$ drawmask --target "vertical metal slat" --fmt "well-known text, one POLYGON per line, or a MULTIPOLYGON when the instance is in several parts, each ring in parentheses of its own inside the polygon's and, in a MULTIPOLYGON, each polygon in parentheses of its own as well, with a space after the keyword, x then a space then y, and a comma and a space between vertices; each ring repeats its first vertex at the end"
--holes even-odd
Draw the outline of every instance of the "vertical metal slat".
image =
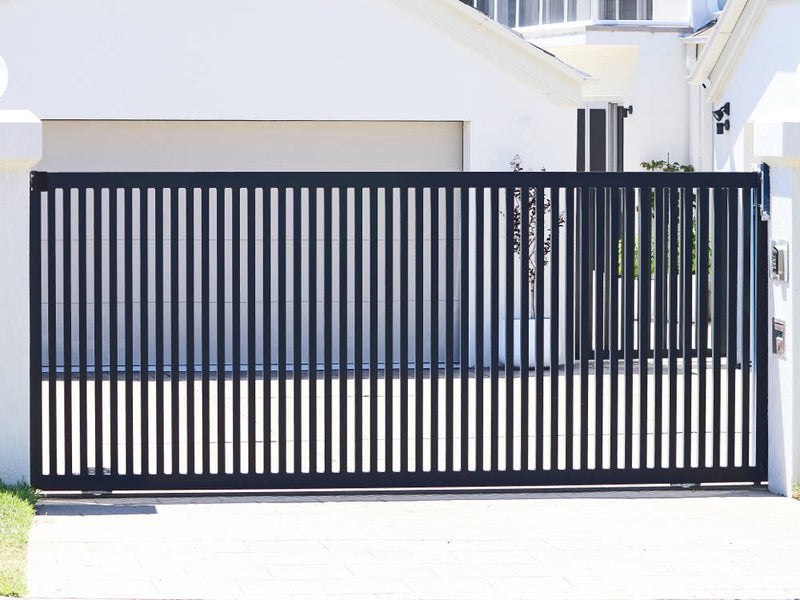
POLYGON ((663 468, 663 364, 665 343, 664 334, 665 310, 665 281, 667 256, 665 250, 666 222, 665 201, 665 188, 658 188, 655 193, 655 254, 654 258, 655 274, 654 297, 654 313, 656 317, 654 325, 654 419, 654 446, 655 468, 663 468))
POLYGON ((210 462, 211 444, 210 399, 210 265, 210 189, 201 187, 201 238, 200 243, 201 251, 201 370, 202 446, 202 465, 201 472, 207 474, 211 472, 210 462))
POLYGON ((469 346, 470 332, 469 273, 470 269, 469 260, 469 241, 470 237, 469 224, 469 188, 460 188, 460 221, 461 279, 460 302, 460 342, 459 363, 460 370, 459 400, 460 442, 460 471, 469 471, 469 406, 470 402, 469 383, 469 346))
POLYGON ((309 441, 308 451, 309 457, 309 472, 314 473, 318 472, 318 408, 317 385, 318 374, 317 345, 318 324, 317 319, 317 239, 318 189, 313 187, 308 190, 308 204, 307 208, 308 222, 308 365, 309 441))
POLYGON ((699 189, 697 201, 697 239, 696 262, 697 300, 696 325, 698 405, 698 467, 707 467, 706 455, 707 429, 706 417, 707 411, 706 359, 708 342, 708 281, 709 257, 708 251, 709 227, 709 190, 704 187, 699 189))
POLYGON ((404 186, 400 189, 399 232, 400 237, 399 244, 399 308, 400 312, 399 319, 400 330, 399 335, 399 360, 400 442, 400 470, 406 473, 409 469, 409 413, 408 386, 409 341, 408 337, 409 313, 408 309, 409 295, 408 251, 409 239, 409 189, 404 186))
MULTIPOLYGON (((610 190, 609 225, 610 246, 609 259, 609 359, 610 380, 609 391, 611 403, 609 432, 610 436, 610 468, 619 469, 619 358, 620 340, 619 289, 620 275, 620 218, 622 205, 620 201, 620 188, 615 187, 610 190)), ((625 440, 629 439, 626 434, 625 440)))
MULTIPOLYGON (((256 369, 256 331, 257 327, 256 318, 256 238, 255 189, 249 187, 246 191, 247 197, 246 228, 246 248, 247 314, 246 318, 247 328, 246 336, 247 352, 247 413, 248 417, 247 428, 247 472, 251 474, 256 472, 256 369)), ((187 194, 187 208, 189 204, 189 198, 187 194)), ((192 369, 187 369, 187 381, 189 372, 192 369)), ((188 305, 188 289, 187 291, 187 307, 188 305)), ((187 235, 187 245, 189 240, 187 235)), ((187 220, 189 215, 187 211, 187 220)))
POLYGON ((393 416, 394 408, 392 383, 393 383, 393 263, 394 222, 393 188, 387 187, 384 191, 384 206, 385 230, 384 234, 385 246, 385 276, 384 280, 385 290, 385 326, 384 339, 385 347, 384 370, 384 399, 385 437, 384 468, 386 472, 394 472, 394 433, 393 416))
POLYGON ((165 417, 164 392, 164 258, 163 254, 164 244, 164 209, 166 192, 165 188, 157 188, 155 199, 155 327, 155 362, 156 394, 155 416, 156 426, 156 473, 160 475, 165 473, 164 467, 165 439, 164 425, 165 417))
POLYGON ((639 469, 648 468, 649 426, 649 407, 648 392, 650 337, 650 319, 651 249, 651 188, 639 188, 639 270, 638 274, 639 288, 639 341, 639 409, 640 415, 639 432, 639 469))
POLYGON ((241 282, 245 279, 242 275, 241 264, 241 188, 237 186, 231 189, 232 212, 231 217, 231 317, 232 338, 231 351, 232 375, 232 411, 231 418, 232 422, 233 464, 233 473, 243 473, 243 468, 241 447, 242 433, 241 388, 241 282))
POLYGON ((415 321, 414 347, 415 351, 414 373, 415 393, 415 459, 414 464, 416 472, 423 472, 424 442, 424 341, 424 229, 424 188, 414 188, 415 204, 414 217, 415 231, 414 235, 415 243, 415 283, 414 287, 415 321))
MULTIPOLYGON (((544 419, 540 408, 543 404, 544 362, 544 344, 547 340, 550 345, 551 362, 550 367, 550 424, 549 428, 550 442, 550 470, 559 469, 559 436, 560 425, 559 374, 560 352, 559 344, 560 330, 560 300, 559 295, 561 291, 560 268, 560 254, 561 246, 560 239, 561 217, 560 188, 551 188, 551 217, 550 298, 551 302, 550 339, 545 340, 542 329, 544 304, 543 300, 544 288, 543 283, 536 288, 537 295, 536 307, 537 321, 536 355, 537 359, 537 424, 544 419), (541 292, 542 300, 538 297, 541 292)), ((539 257, 539 228, 544 229, 544 224, 537 221, 537 262, 539 257)), ((537 470, 544 467, 540 459, 542 452, 537 448, 537 470)), ((544 213, 539 220, 544 221, 544 213)), ((537 438, 542 434, 537 431, 537 438)))
POLYGON ((339 472, 346 473, 348 469, 349 440, 348 427, 348 376, 347 357, 348 321, 347 317, 348 287, 348 255, 347 251, 348 235, 348 188, 342 186, 338 189, 339 211, 339 240, 340 244, 339 257, 339 369, 339 472))
POLYGON ((171 419, 171 474, 180 474, 181 443, 180 436, 180 325, 179 311, 180 307, 179 290, 179 189, 174 187, 170 189, 170 307, 171 317, 170 321, 171 331, 170 347, 171 419))
POLYGON ((454 470, 454 410, 453 387, 454 365, 454 214, 455 190, 449 187, 445 191, 445 334, 445 470, 449 472, 454 470))
POLYGON ((302 247, 303 243, 302 228, 302 188, 291 188, 293 207, 292 214, 293 220, 292 243, 292 279, 293 289, 291 302, 293 317, 291 340, 293 352, 292 365, 293 393, 292 430, 292 451, 293 463, 292 470, 295 474, 302 472, 302 445, 303 397, 303 369, 302 362, 303 336, 302 293, 303 266, 302 261, 302 247))
MULTIPOLYGON (((58 443, 57 395, 58 391, 56 344, 57 327, 56 320, 56 274, 57 270, 56 255, 56 195, 54 190, 47 193, 47 223, 46 227, 47 265, 47 311, 48 383, 48 471, 51 476, 57 473, 58 455, 57 447, 58 443)), ((41 295, 42 240, 41 219, 42 192, 34 190, 32 194, 31 209, 32 232, 35 225, 34 220, 38 220, 38 227, 30 238, 31 252, 39 256, 35 261, 31 259, 31 292, 41 295)), ((41 366, 42 356, 41 350, 32 365, 40 364, 39 369, 32 372, 36 375, 31 379, 34 405, 39 414, 43 408, 40 400, 42 391, 41 381, 43 377, 41 366)), ((31 438, 31 445, 41 452, 43 432, 40 418, 31 421, 34 434, 31 438)), ((31 315, 31 329, 42 328, 42 308, 40 299, 31 315)), ((39 460, 31 462, 32 472, 40 473, 43 468, 43 462, 39 460)), ((41 345, 41 334, 36 338, 31 338, 32 346, 41 345)), ((69 305, 63 304, 65 312, 69 305)))
POLYGON ((372 186, 369 190, 369 318, 370 344, 369 366, 370 380, 370 416, 369 439, 370 444, 369 455, 370 472, 378 472, 378 452, 379 430, 378 420, 379 384, 379 368, 378 364, 379 346, 378 313, 379 309, 378 292, 378 188, 372 186))
MULTIPOLYGON (((565 358, 565 413, 564 422, 565 442, 564 457, 566 470, 572 470, 574 466, 574 416, 575 394, 575 375, 574 371, 575 355, 575 287, 577 272, 576 266, 575 213, 575 187, 566 188, 564 219, 565 217, 565 311, 563 316, 565 332, 564 344, 565 358)), ((553 459, 553 469, 559 468, 558 461, 553 459)))
POLYGON ((439 283, 440 265, 439 261, 440 247, 439 221, 440 203, 440 188, 431 188, 430 231, 431 245, 430 268, 431 311, 430 324, 430 405, 430 451, 431 471, 435 472, 439 470, 439 338, 440 333, 439 320, 439 283))
POLYGON ((505 191, 505 221, 506 219, 504 256, 505 264, 505 280, 503 284, 506 298, 505 317, 505 397, 505 471, 511 471, 515 470, 514 451, 514 424, 515 418, 514 395, 514 254, 514 202, 515 188, 507 187, 505 191))
POLYGON ((691 368, 692 344, 692 284, 691 286, 694 231, 694 220, 692 204, 693 189, 681 188, 681 197, 682 201, 681 212, 682 221, 681 230, 682 235, 681 250, 681 314, 680 323, 682 338, 681 342, 683 358, 683 414, 684 418, 683 431, 683 467, 687 468, 692 466, 692 372, 691 368))
POLYGON ((363 368, 364 364, 363 351, 363 244, 363 188, 356 186, 354 201, 354 267, 353 271, 354 279, 354 393, 354 434, 355 472, 364 472, 363 435, 364 397, 363 392, 363 368))
POLYGON ((143 186, 139 188, 140 215, 139 219, 140 227, 139 237, 140 241, 140 361, 140 417, 141 473, 145 475, 149 474, 149 449, 150 441, 148 433, 149 427, 149 322, 148 318, 149 308, 148 239, 149 199, 149 189, 143 186))
POLYGON ((186 187, 185 232, 186 248, 185 261, 186 309, 185 316, 186 346, 186 400, 187 404, 186 423, 187 468, 185 473, 192 474, 196 473, 196 432, 197 410, 195 392, 196 359, 195 348, 195 221, 195 203, 194 188, 186 187))
POLYGON ((490 361, 491 365, 490 380, 490 422, 490 470, 499 471, 499 438, 500 434, 499 417, 499 368, 500 286, 500 267, 499 263, 500 247, 500 237, 499 220, 500 216, 499 195, 499 189, 489 188, 488 204, 490 213, 490 314, 490 361))
POLYGON ((678 198, 676 188, 669 188, 669 194, 668 215, 669 229, 668 251, 669 255, 668 266, 668 303, 669 307, 668 336, 669 343, 668 358, 669 392, 668 468, 675 468, 677 464, 677 359, 678 353, 677 340, 678 294, 678 198))
MULTIPOLYGON (((535 270, 531 274, 530 255, 530 226, 531 212, 536 210, 541 188, 532 189, 526 186, 520 189, 518 194, 519 228, 520 277, 519 282, 520 324, 520 469, 527 472, 529 465, 529 406, 530 402, 529 391, 530 342, 529 335, 531 292, 531 275, 538 274, 535 270)), ((538 438, 535 442, 537 448, 539 443, 538 438)))
POLYGON ((727 236, 728 246, 726 252, 728 258, 726 282, 727 305, 726 310, 726 338, 727 342, 726 357, 727 392, 726 397, 727 411, 727 458, 726 463, 729 468, 736 466, 736 413, 737 397, 736 388, 737 348, 737 298, 739 290, 738 279, 739 254, 738 241, 739 227, 738 212, 734 196, 736 190, 725 189, 724 194, 728 215, 727 228, 727 236))
POLYGON ((475 292, 474 322, 475 326, 475 436, 476 440, 475 451, 475 469, 480 472, 484 470, 484 326, 484 262, 486 251, 484 239, 485 188, 476 188, 475 193, 475 280, 474 288, 475 292))
POLYGON ((225 388, 226 376, 225 303, 226 299, 225 282, 225 188, 217 187, 216 192, 216 223, 217 227, 216 238, 216 315, 217 319, 215 332, 217 349, 216 365, 217 387, 217 474, 226 474, 226 416, 225 388))

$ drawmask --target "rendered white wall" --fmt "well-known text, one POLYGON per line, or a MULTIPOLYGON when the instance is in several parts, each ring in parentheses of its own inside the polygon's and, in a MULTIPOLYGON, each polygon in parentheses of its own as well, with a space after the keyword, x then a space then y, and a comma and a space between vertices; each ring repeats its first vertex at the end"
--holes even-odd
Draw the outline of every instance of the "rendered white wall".
MULTIPOLYGON (((714 104, 706 104, 704 109, 710 111, 727 101, 731 103, 730 130, 722 135, 712 135, 715 170, 750 170, 753 162, 767 162, 771 167, 772 212, 769 227, 770 239, 789 240, 789 282, 769 282, 770 322, 773 317, 786 320, 786 357, 780 358, 770 353, 769 386, 769 469, 770 489, 779 494, 789 494, 800 477, 800 396, 795 375, 800 367, 800 228, 800 212, 797 208, 800 197, 800 112, 797 107, 800 96, 800 46, 796 42, 796 25, 800 20, 800 1, 769 3, 751 36, 737 48, 741 52, 729 77, 718 82, 719 72, 710 75, 714 104)), ((732 43, 726 51, 734 52, 732 43)))
POLYGON ((553 118, 545 122, 536 115, 522 115, 512 118, 478 120, 466 123, 464 155, 465 171, 511 171, 510 162, 516 154, 520 155, 526 170, 575 171, 577 144, 577 134, 576 107, 564 106, 547 109, 553 118))
POLYGON ((672 161, 689 163, 688 112, 688 87, 686 80, 685 53, 679 34, 669 33, 621 32, 587 32, 587 42, 591 44, 614 44, 639 46, 638 66, 629 95, 625 96, 622 103, 634 105, 634 113, 625 121, 625 165, 627 170, 639 170, 641 162, 667 158, 668 152, 672 161))
MULTIPOLYGON (((797 25, 800 21, 800 2, 793 1, 784 3, 770 3, 756 31, 749 41, 734 72, 722 89, 714 88, 715 104, 706 106, 708 110, 716 109, 727 101, 731 101, 730 130, 723 135, 713 135, 715 166, 717 170, 750 170, 746 123, 765 119, 773 121, 782 115, 787 115, 797 110, 800 97, 800 46, 797 42, 797 25)), ((711 79, 714 86, 716 76, 712 73, 711 79)))
POLYGON ((671 161, 690 162, 689 147, 689 89, 686 79, 685 50, 679 33, 671 32, 627 31, 610 29, 600 31, 588 29, 585 33, 538 39, 534 41, 596 78, 585 85, 585 100, 616 102, 634 107, 634 113, 625 121, 625 147, 624 154, 625 170, 639 170, 641 162, 667 158, 668 152, 671 161))
POLYGON ((787 344, 784 358, 770 354, 769 383, 769 475, 770 489, 777 493, 787 495, 800 478, 800 397, 798 387, 797 371, 800 361, 800 276, 797 266, 800 262, 800 211, 797 204, 800 199, 800 169, 794 169, 777 167, 771 170, 772 198, 772 218, 769 225, 770 239, 789 240, 789 266, 790 274, 788 282, 771 282, 769 286, 770 325, 772 316, 786 321, 787 330, 787 344))
POLYGON ((690 22, 692 15, 692 1, 670 0, 655 0, 653 3, 653 21, 684 23, 690 22))
POLYGON ((0 111, 0 278, 4 283, 0 292, 0 309, 5 317, 0 320, 0 421, 3 429, 0 438, 0 480, 10 483, 30 479, 30 317, 29 252, 30 248, 29 207, 29 171, 41 154, 41 124, 32 113, 25 111, 0 111))
MULTIPOLYGON (((714 160, 713 147, 715 132, 714 118, 712 114, 712 107, 708 101, 708 90, 701 85, 689 85, 689 103, 690 163, 699 171, 713 171, 714 160)), ((696 61, 701 49, 693 45, 687 48, 687 62, 693 66, 696 61)))
POLYGON ((418 13, 387 0, 243 1, 223 8, 212 0, 165 2, 146 0, 140 2, 79 0, 67 4, 58 0, 9 0, 3 4, 0 22, 0 49, 12 73, 7 94, 0 106, 29 106, 45 119, 347 121, 452 121, 485 123, 488 129, 515 129, 514 138, 499 146, 495 135, 468 163, 469 170, 503 169, 514 153, 534 155, 551 170, 572 163, 575 143, 571 135, 562 142, 547 136, 574 127, 574 110, 561 109, 544 95, 543 89, 513 66, 488 57, 484 40, 467 40, 418 13), (29 34, 31 22, 37 23, 36 35, 29 34), (516 124, 524 124, 525 135, 516 131, 516 124))
POLYGON ((709 22, 717 16, 720 10, 724 7, 726 0, 689 0, 689 14, 693 28, 698 29, 709 22))

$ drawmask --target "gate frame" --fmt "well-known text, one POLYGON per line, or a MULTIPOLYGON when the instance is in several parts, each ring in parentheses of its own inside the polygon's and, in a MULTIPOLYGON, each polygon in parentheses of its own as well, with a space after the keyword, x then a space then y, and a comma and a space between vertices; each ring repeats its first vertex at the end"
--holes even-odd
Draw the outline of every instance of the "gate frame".
MULTIPOLYGON (((492 487, 507 486, 696 483, 717 483, 742 480, 741 475, 746 472, 754 483, 765 481, 767 476, 768 311, 767 300, 767 224, 762 217, 750 223, 752 234, 751 257, 753 298, 755 318, 751 320, 753 351, 754 406, 756 411, 756 466, 727 468, 718 467, 659 469, 578 469, 543 471, 374 472, 360 473, 302 473, 173 475, 169 474, 118 475, 108 478, 101 473, 67 476, 42 474, 41 352, 42 348, 41 293, 36 283, 41 281, 42 246, 31 243, 31 474, 32 484, 43 489, 55 490, 230 489, 345 489, 427 487, 492 487)), ((429 187, 480 188, 484 186, 509 186, 507 173, 179 173, 53 173, 64 190, 80 186, 81 180, 92 179, 94 189, 141 188, 140 177, 148 178, 147 187, 223 188, 262 185, 298 188, 329 187, 429 187), (386 183, 403 177, 402 185, 386 183)), ((573 187, 613 187, 626 188, 649 187, 674 181, 675 174, 641 173, 557 173, 515 174, 520 187, 557 187, 559 180, 572 177, 581 181, 573 187)), ((749 173, 693 173, 688 179, 727 180, 729 187, 752 187, 754 207, 764 214, 770 197, 761 189, 744 184, 755 175, 749 173)), ((42 222, 41 202, 31 202, 30 241, 38 240, 42 222)), ((33 172, 31 176, 31 198, 37 198, 52 182, 47 173, 33 172)), ((769 182, 767 174, 760 180, 769 182)))

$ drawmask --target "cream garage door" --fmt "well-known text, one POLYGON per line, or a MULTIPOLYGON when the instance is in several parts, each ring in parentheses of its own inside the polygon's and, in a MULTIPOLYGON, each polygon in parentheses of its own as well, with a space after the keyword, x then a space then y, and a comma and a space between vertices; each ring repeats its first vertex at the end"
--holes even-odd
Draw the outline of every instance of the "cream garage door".
POLYGON ((37 170, 54 171, 462 171, 463 122, 293 121, 45 121, 44 126, 44 157, 37 170))

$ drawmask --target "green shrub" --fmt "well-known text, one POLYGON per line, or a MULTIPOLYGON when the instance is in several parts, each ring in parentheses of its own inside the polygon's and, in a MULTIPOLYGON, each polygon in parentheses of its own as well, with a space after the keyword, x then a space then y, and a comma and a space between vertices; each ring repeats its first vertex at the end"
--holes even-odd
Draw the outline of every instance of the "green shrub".
MULTIPOLYGON (((680 173, 688 173, 696 171, 692 165, 684 165, 677 162, 670 162, 668 153, 666 160, 655 160, 641 163, 642 168, 646 171, 655 172, 680 173)), ((696 275, 697 252, 696 217, 692 218, 692 244, 691 273, 696 275)), ((675 273, 680 274, 682 266, 681 255, 682 223, 678 222, 676 232, 678 243, 675 269, 675 273)), ((664 248, 666 257, 665 273, 671 273, 672 269, 669 260, 669 242, 670 236, 669 223, 666 223, 664 229, 664 248)), ((650 279, 655 276, 655 227, 651 225, 650 264, 650 279)), ((634 255, 633 260, 634 278, 638 278, 640 269, 639 261, 640 247, 638 234, 634 242, 634 255)), ((624 269, 624 252, 623 239, 618 239, 618 270, 621 277, 624 269)), ((655 194, 651 192, 650 201, 651 216, 655 216, 655 194)), ((709 275, 712 271, 711 253, 712 249, 709 242, 708 251, 709 260, 708 267, 709 275)), ((692 208, 696 211, 697 201, 696 195, 692 194, 692 208)))

